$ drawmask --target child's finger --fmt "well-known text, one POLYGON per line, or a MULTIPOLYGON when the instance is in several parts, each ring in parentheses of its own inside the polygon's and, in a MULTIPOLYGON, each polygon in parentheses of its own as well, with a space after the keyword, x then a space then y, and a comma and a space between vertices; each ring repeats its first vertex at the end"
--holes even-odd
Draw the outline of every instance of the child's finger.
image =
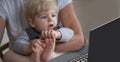
POLYGON ((35 46, 36 47, 40 47, 40 46, 36 41, 35 46))
POLYGON ((38 39, 34 39, 36 40, 31 41, 31 45, 35 47, 36 47, 36 43, 40 41, 38 39))
POLYGON ((44 48, 46 47, 46 44, 44 44, 40 45, 44 48))
POLYGON ((49 37, 47 38, 51 38, 51 37, 53 30, 49 29, 51 30, 48 30, 47 36, 49 37))
POLYGON ((48 31, 46 29, 44 33, 45 37, 49 38, 48 37, 48 31))
POLYGON ((38 45, 43 47, 43 49, 46 45, 45 46, 45 41, 42 42, 41 38, 39 42, 36 43, 40 44, 38 45))
POLYGON ((45 31, 42 31, 41 33, 41 37, 44 38, 45 38, 45 34, 44 36, 45 31))
POLYGON ((53 39, 57 38, 56 37, 54 30, 51 34, 52 34, 51 37, 53 39))
POLYGON ((44 39, 45 43, 48 42, 48 38, 46 38, 44 39))
POLYGON ((33 51, 36 51, 36 48, 32 46, 33 47, 31 47, 33 51))

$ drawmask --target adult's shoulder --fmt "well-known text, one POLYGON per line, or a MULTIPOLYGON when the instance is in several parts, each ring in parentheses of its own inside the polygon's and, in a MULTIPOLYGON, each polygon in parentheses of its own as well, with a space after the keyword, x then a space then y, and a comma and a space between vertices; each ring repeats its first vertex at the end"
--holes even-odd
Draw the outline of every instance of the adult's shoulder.
POLYGON ((55 1, 57 5, 59 10, 63 9, 64 7, 73 2, 71 1, 73 0, 55 0, 55 1))
POLYGON ((9 4, 12 3, 10 4, 15 3, 20 3, 26 1, 24 0, 0 0, 0 6, 2 4, 6 5, 4 4, 9 4))
POLYGON ((8 3, 14 1, 12 0, 0 0, 0 4, 3 4, 8 3))

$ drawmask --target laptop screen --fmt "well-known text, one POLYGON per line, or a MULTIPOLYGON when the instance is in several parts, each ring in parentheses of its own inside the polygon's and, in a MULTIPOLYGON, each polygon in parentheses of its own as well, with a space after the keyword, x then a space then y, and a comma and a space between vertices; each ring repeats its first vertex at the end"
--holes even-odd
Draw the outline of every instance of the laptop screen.
POLYGON ((89 45, 88 58, 88 62, 120 62, 120 18, 116 18, 118 19, 115 19, 108 23, 98 27, 90 31, 90 36, 89 45))

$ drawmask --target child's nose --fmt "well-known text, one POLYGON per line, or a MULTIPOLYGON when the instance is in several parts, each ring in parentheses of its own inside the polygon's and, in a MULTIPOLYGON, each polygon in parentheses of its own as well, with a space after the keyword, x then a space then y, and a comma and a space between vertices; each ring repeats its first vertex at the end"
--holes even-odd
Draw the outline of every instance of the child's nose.
POLYGON ((48 18, 49 23, 50 22, 52 21, 52 17, 50 15, 48 18))

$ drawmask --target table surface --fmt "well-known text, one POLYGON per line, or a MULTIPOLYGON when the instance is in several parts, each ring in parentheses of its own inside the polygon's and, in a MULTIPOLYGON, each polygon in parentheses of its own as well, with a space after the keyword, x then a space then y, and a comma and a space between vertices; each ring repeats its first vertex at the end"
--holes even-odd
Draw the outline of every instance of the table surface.
POLYGON ((86 53, 88 53, 88 44, 86 44, 79 50, 73 51, 65 53, 49 61, 50 62, 69 62, 71 60, 81 56, 86 53))

